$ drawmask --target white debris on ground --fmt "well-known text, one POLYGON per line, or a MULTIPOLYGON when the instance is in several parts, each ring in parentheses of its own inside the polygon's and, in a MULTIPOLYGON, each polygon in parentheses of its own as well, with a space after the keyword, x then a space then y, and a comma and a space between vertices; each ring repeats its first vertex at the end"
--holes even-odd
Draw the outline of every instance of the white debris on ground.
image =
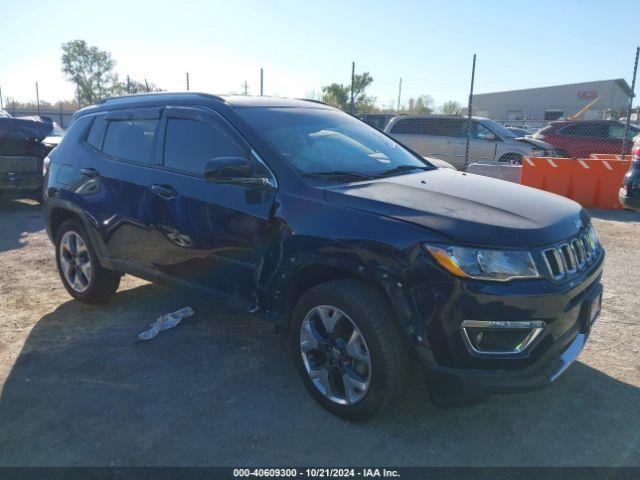
POLYGON ((152 328, 138 334, 138 340, 148 340, 155 337, 159 332, 173 328, 179 324, 183 318, 191 317, 194 313, 193 309, 191 307, 187 306, 176 311, 162 315, 154 322, 149 326, 152 328))

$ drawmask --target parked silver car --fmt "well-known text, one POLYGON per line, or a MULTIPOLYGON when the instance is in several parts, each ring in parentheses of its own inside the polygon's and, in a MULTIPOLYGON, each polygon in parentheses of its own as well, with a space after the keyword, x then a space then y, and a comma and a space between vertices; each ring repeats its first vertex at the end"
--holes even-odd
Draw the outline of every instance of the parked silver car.
MULTIPOLYGON (((391 119, 384 131, 419 154, 441 159, 460 169, 465 167, 466 142, 469 123, 467 117, 459 116, 427 115, 429 116, 401 116, 391 119)), ((480 117, 472 117, 470 127, 470 135, 468 163, 481 162, 501 162, 519 164, 525 156, 554 156, 553 147, 545 142, 531 138, 519 138, 496 121, 480 117)))

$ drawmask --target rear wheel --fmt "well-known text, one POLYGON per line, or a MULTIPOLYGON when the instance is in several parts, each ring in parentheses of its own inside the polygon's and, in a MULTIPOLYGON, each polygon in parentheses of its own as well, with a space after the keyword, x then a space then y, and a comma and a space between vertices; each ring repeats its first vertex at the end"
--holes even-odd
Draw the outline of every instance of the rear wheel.
POLYGON ((407 344, 396 326, 390 306, 382 294, 373 288, 354 280, 338 280, 316 286, 302 296, 294 309, 290 340, 296 367, 306 387, 318 403, 333 413, 350 420, 365 420, 391 405, 400 395, 407 381, 409 370, 409 360, 407 344))
POLYGON ((97 257, 84 227, 75 219, 64 221, 57 232, 55 241, 56 251, 56 258, 59 274, 65 287, 72 297, 82 302, 91 304, 104 302, 116 291, 119 285, 121 276, 119 273, 101 267, 97 261, 97 257))

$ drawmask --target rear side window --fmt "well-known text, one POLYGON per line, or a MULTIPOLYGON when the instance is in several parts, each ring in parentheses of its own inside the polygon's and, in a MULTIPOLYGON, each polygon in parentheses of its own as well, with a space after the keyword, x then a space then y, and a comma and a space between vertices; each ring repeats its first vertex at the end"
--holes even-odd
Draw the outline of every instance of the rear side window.
POLYGON ((464 128, 464 120, 447 118, 410 118, 398 120, 391 130, 391 133, 405 134, 424 135, 454 137, 463 137, 466 133, 466 128, 464 128))
POLYGON ((104 119, 104 115, 100 115, 95 117, 92 124, 86 139, 86 142, 93 147, 99 150, 101 149, 101 145, 103 133, 106 126, 106 122, 104 119))
POLYGON ((176 118, 169 118, 166 127, 164 150, 164 166, 199 175, 203 173, 204 165, 207 161, 217 157, 230 157, 245 156, 247 150, 225 133, 221 128, 217 128, 211 124, 195 120, 176 118))
POLYGON ((565 127, 559 131, 560 134, 569 136, 588 137, 596 137, 603 138, 608 136, 608 130, 607 125, 599 123, 574 123, 565 127))
POLYGON ((108 122, 107 128, 103 144, 102 151, 107 154, 120 159, 142 163, 149 164, 153 163, 153 145, 158 119, 135 119, 133 120, 113 120, 108 122))

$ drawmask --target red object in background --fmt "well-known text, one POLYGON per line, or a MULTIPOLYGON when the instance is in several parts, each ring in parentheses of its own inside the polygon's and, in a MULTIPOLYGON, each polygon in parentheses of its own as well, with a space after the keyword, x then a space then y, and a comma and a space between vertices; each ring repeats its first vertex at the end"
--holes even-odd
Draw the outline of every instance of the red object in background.
POLYGON ((596 158, 585 158, 579 159, 565 158, 525 157, 522 166, 520 184, 554 193, 571 199, 579 203, 586 208, 599 208, 615 210, 623 209, 618 197, 620 186, 630 164, 630 159, 605 158, 608 156, 600 153, 596 158))
MULTIPOLYGON (((602 153, 621 154, 623 144, 624 124, 616 121, 591 120, 579 121, 564 120, 552 122, 532 136, 552 145, 560 155, 572 158, 589 158, 592 153, 602 153)), ((629 126, 627 148, 626 154, 630 153, 633 143, 631 139, 640 132, 636 127, 629 126)))

